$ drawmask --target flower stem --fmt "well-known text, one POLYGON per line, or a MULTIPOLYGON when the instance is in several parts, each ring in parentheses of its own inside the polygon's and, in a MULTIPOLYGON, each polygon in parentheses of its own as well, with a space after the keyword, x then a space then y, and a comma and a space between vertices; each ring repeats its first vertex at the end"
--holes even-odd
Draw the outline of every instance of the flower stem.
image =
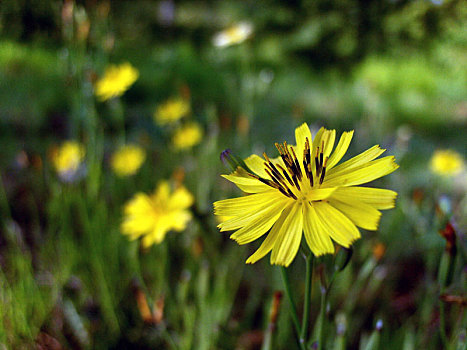
POLYGON ((445 306, 443 301, 440 301, 440 321, 439 319, 440 325, 439 324, 440 330, 440 335, 443 346, 446 349, 448 349, 448 344, 449 344, 446 332, 445 312, 445 306))
POLYGON ((1 170, 0 172, 0 207, 1 211, 3 214, 1 219, 6 218, 11 219, 11 211, 4 185, 1 170))
POLYGON ((324 326, 326 310, 327 298, 327 291, 325 287, 321 285, 321 296, 320 311, 318 323, 318 350, 323 350, 324 348, 324 326))
MULTIPOLYGON (((455 260, 455 252, 453 253, 448 250, 446 250, 443 254, 441 259, 438 278, 440 285, 440 294, 444 294, 447 287, 451 283, 452 279, 452 273, 454 268, 455 260)), ((449 340, 448 336, 446 332, 446 310, 445 306, 444 301, 440 300, 440 306, 439 313, 440 311, 439 322, 439 329, 441 341, 445 349, 449 349, 449 340)))
POLYGON ((305 291, 304 303, 302 319, 302 326, 300 336, 300 343, 307 344, 309 327, 311 300, 312 281, 313 275, 313 256, 314 255, 310 254, 305 257, 306 263, 305 291))
POLYGON ((296 309, 293 299, 290 286, 290 282, 288 277, 286 268, 282 266, 281 267, 281 273, 284 285, 285 291, 290 307, 292 319, 294 325, 294 329, 296 334, 299 346, 301 350, 305 350, 305 344, 304 344, 299 341, 300 331, 300 326, 296 309))

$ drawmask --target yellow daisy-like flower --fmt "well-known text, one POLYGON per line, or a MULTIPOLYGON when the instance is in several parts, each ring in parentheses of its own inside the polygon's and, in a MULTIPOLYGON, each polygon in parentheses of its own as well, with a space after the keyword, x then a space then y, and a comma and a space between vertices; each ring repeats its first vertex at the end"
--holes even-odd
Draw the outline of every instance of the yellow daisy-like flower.
POLYGON ((136 173, 144 162, 146 157, 146 153, 141 147, 134 145, 125 145, 118 150, 112 155, 111 162, 111 166, 114 172, 119 176, 125 177, 126 176, 130 176, 136 173))
POLYGON ((185 150, 190 148, 198 144, 201 140, 203 136, 203 132, 199 124, 194 122, 191 122, 177 129, 173 137, 173 145, 176 150, 185 150))
POLYGON ((385 150, 376 145, 356 157, 337 165, 346 152, 353 135, 353 131, 343 133, 333 153, 336 134, 335 130, 320 129, 313 141, 307 124, 303 124, 295 130, 297 146, 290 146, 285 142, 276 146, 281 156, 271 160, 264 152, 264 159, 255 154, 245 159, 246 169, 239 167, 232 174, 222 176, 234 183, 243 191, 251 195, 238 198, 222 200, 214 203, 215 215, 233 217, 221 223, 218 227, 223 231, 236 231, 230 236, 240 244, 250 243, 270 231, 258 250, 248 258, 247 263, 254 263, 272 251, 270 260, 272 264, 287 266, 292 262, 298 251, 302 238, 302 231, 308 245, 315 256, 334 253, 334 242, 344 247, 348 247, 361 236, 357 226, 369 230, 377 230, 381 214, 379 210, 394 208, 397 192, 389 190, 357 186, 387 175, 398 168, 393 155, 376 160, 385 150))
POLYGON ((253 26, 249 23, 243 22, 228 28, 218 33, 214 36, 213 41, 214 46, 221 47, 225 47, 234 45, 239 44, 243 42, 250 37, 253 32, 253 26))
POLYGON ((102 78, 98 80, 95 86, 95 93, 99 100, 103 101, 123 95, 124 92, 128 90, 131 85, 139 78, 139 71, 129 63, 124 63, 119 65, 110 65, 106 70, 102 78))
POLYGON ((430 167, 432 171, 436 174, 449 177, 457 175, 463 171, 464 167, 464 160, 460 154, 452 150, 446 149, 448 150, 439 150, 435 151, 431 159, 430 163, 430 167))
POLYGON ((153 194, 149 195, 142 193, 138 193, 124 206, 124 218, 121 227, 122 233, 128 235, 131 240, 142 237, 142 243, 144 247, 148 247, 155 243, 157 244, 163 241, 167 232, 171 230, 179 232, 185 229, 188 222, 191 218, 191 213, 188 209, 192 204, 194 199, 191 193, 185 187, 180 186, 172 192, 168 181, 163 181, 158 186, 153 194))
POLYGON ((80 168, 84 159, 85 155, 85 150, 83 145, 75 141, 65 141, 61 146, 53 150, 51 155, 52 163, 56 171, 61 178, 66 181, 72 181, 80 168))
POLYGON ((176 99, 171 99, 167 101, 163 104, 159 106, 156 110, 154 114, 154 119, 157 124, 162 125, 173 123, 179 120, 190 112, 190 105, 188 101, 184 99, 180 98, 174 98, 176 99))

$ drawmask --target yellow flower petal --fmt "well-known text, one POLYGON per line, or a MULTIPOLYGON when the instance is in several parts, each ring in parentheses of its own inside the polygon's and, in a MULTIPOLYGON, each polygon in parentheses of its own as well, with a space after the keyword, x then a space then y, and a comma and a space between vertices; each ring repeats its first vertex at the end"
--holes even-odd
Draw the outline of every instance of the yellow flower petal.
POLYGON ((453 176, 460 174, 463 170, 465 166, 464 161, 462 155, 454 151, 449 149, 443 150, 436 150, 433 155, 430 161, 430 168, 432 172, 439 175, 448 177, 453 176))
POLYGON ((237 171, 230 175, 223 175, 221 176, 234 183, 243 191, 247 193, 256 193, 270 191, 272 190, 272 188, 258 180, 248 175, 244 176, 238 175, 242 173, 237 171))
POLYGON ((137 193, 134 198, 127 203, 124 208, 124 212, 126 217, 122 224, 121 229, 123 233, 128 234, 132 234, 134 238, 138 237, 148 230, 152 230, 153 226, 152 213, 152 209, 150 199, 146 194, 142 193, 137 193), (134 220, 134 216, 139 216, 141 220, 134 220))
POLYGON ((220 228, 221 232, 235 230, 247 225, 253 220, 261 216, 267 215, 270 210, 277 207, 276 203, 284 204, 284 199, 276 194, 272 196, 262 199, 260 204, 253 206, 249 206, 248 209, 244 210, 242 214, 232 217, 228 220, 223 222, 218 225, 218 228, 220 228))
POLYGON ((168 181, 161 181, 158 186, 156 190, 154 192, 153 197, 154 201, 159 202, 165 202, 169 200, 170 192, 170 185, 168 181))
POLYGON ((175 190, 172 195, 168 201, 168 205, 169 209, 184 209, 189 207, 193 204, 194 200, 193 196, 185 187, 181 186, 175 190))
POLYGON ((320 151, 324 151, 323 152, 324 157, 329 157, 330 154, 334 145, 336 130, 328 130, 322 126, 314 137, 312 144, 311 156, 314 157, 316 154, 318 147, 320 151), (322 149, 323 145, 324 141, 324 150, 322 149))
POLYGON ((392 191, 351 187, 373 180, 390 173, 398 168, 393 156, 375 160, 384 150, 376 146, 340 165, 335 165, 343 158, 353 136, 353 131, 346 132, 341 136, 334 153, 332 152, 336 138, 335 130, 320 129, 312 142, 311 157, 303 157, 307 139, 311 137, 307 124, 302 124, 295 131, 297 146, 288 146, 286 142, 276 145, 280 156, 276 158, 269 158, 268 164, 260 157, 253 155, 246 159, 248 170, 238 167, 236 171, 223 177, 235 183, 243 191, 256 194, 242 198, 221 201, 214 204, 216 215, 229 217, 218 226, 222 231, 239 229, 230 236, 241 244, 248 243, 258 238, 270 229, 269 233, 257 251, 247 259, 247 263, 253 263, 271 252, 271 263, 287 266, 293 261, 299 248, 303 229, 306 241, 313 253, 317 256, 334 252, 334 241, 347 248, 361 236, 357 226, 370 230, 377 229, 381 214, 378 210, 393 207, 396 194, 392 191))
POLYGON ((255 217, 250 222, 230 236, 230 238, 235 240, 240 245, 244 244, 249 243, 259 238, 269 230, 278 219, 284 209, 285 204, 286 205, 287 201, 283 200, 277 202, 255 217))
POLYGON ((154 244, 158 244, 162 242, 163 241, 168 230, 168 229, 167 225, 160 223, 154 227, 153 231, 143 237, 142 242, 143 247, 147 248, 154 244))
POLYGON ((269 175, 266 173, 265 168, 265 164, 264 166, 265 161, 264 159, 257 155, 253 154, 244 160, 245 164, 257 175, 263 178, 265 178, 270 179, 269 175))
POLYGON ((353 129, 352 131, 346 132, 343 133, 335 150, 330 157, 327 163, 327 167, 328 171, 332 168, 340 161, 347 151, 353 136, 354 132, 353 129))
POLYGON ((293 205, 288 205, 290 206, 285 207, 282 213, 261 245, 256 252, 249 257, 246 262, 248 264, 252 264, 261 259, 272 250, 278 238, 283 232, 283 225, 285 221, 289 215, 292 209, 293 205))
POLYGON ((288 267, 297 254, 300 244, 302 236, 303 222, 303 218, 301 210, 301 204, 295 203, 292 207, 291 211, 284 221, 281 228, 281 233, 277 239, 272 250, 270 263, 288 267))
POLYGON ((110 163, 113 170, 118 176, 130 176, 136 173, 139 169, 145 160, 146 156, 145 151, 141 148, 135 145, 125 145, 119 149, 112 155, 110 163))
POLYGON ((75 141, 64 141, 58 148, 53 151, 51 156, 54 167, 58 174, 61 175, 71 174, 77 172, 77 171, 84 159, 85 155, 85 149, 83 145, 75 141))
POLYGON ((312 145, 311 156, 312 158, 315 156, 317 151, 317 147, 320 147, 321 150, 321 139, 326 130, 324 127, 321 127, 318 131, 313 140, 312 145))
POLYGON ((247 196, 229 199, 221 200, 214 203, 214 211, 215 215, 233 217, 247 215, 251 212, 258 210, 266 203, 272 203, 277 200, 280 196, 277 192, 273 191, 269 192, 249 195, 247 196))
POLYGON ((344 215, 339 211, 327 203, 321 202, 315 202, 313 204, 318 217, 332 239, 343 247, 349 247, 356 239, 360 238, 360 233, 356 226, 344 215))
POLYGON ((142 237, 142 242, 143 246, 148 247, 153 244, 162 242, 168 231, 172 230, 177 231, 181 231, 185 229, 188 222, 191 218, 191 213, 187 208, 193 203, 193 197, 182 185, 172 193, 170 185, 167 181, 162 181, 151 196, 141 193, 136 194, 124 207, 124 218, 121 225, 121 232, 126 235, 131 239, 142 237))
POLYGON ((307 124, 303 122, 303 124, 295 129, 296 146, 297 148, 296 152, 299 163, 301 166, 303 171, 303 156, 305 144, 306 139, 308 138, 311 146, 312 138, 311 133, 309 128, 307 124))
POLYGON ((190 104, 187 100, 180 98, 173 98, 158 106, 153 116, 156 123, 161 126, 177 122, 179 120, 185 116, 190 113, 190 104))
POLYGON ((397 196, 397 192, 391 190, 385 189, 374 188, 364 187, 340 187, 333 193, 333 197, 334 197, 342 201, 346 201, 350 202, 355 199, 372 206, 376 209, 389 209, 394 208, 395 204, 395 200, 397 196))
POLYGON ((389 174, 394 171, 399 167, 395 162, 394 156, 388 156, 378 160, 372 161, 365 165, 346 171, 335 174, 329 175, 325 181, 324 185, 333 187, 338 185, 345 186, 353 186, 369 182, 389 174))
POLYGON ((95 93, 99 100, 104 101, 114 97, 120 96, 139 78, 139 71, 129 63, 124 63, 119 65, 111 65, 107 67, 103 76, 96 82, 95 89, 95 93))
POLYGON ((306 198, 309 202, 309 200, 316 201, 323 200, 329 197, 336 189, 336 187, 332 187, 330 188, 318 188, 313 190, 306 198))
POLYGON ((201 127, 198 123, 194 122, 190 122, 176 129, 172 141, 173 145, 176 150, 186 150, 191 148, 200 143, 203 137, 203 131, 201 127))
POLYGON ((171 227, 174 231, 178 232, 183 231, 186 227, 187 223, 191 220, 192 216, 191 212, 185 210, 179 211, 181 210, 178 210, 171 215, 169 222, 171 223, 171 227))
POLYGON ((352 221, 357 226, 367 230, 377 230, 379 222, 381 215, 381 213, 373 207, 360 201, 356 199, 348 200, 339 200, 337 195, 329 199, 329 203, 334 207, 340 211, 352 221))
POLYGON ((324 142, 324 147, 323 154, 324 158, 329 157, 331 153, 334 146, 335 140, 336 132, 333 128, 333 130, 325 130, 325 131, 321 139, 321 143, 320 148, 322 147, 322 143, 324 142))
POLYGON ((385 149, 381 149, 378 144, 358 155, 350 159, 343 163, 336 166, 328 171, 328 178, 333 175, 334 176, 338 175, 342 172, 346 172, 351 169, 356 168, 365 164, 371 161, 379 156, 386 151, 385 149))
POLYGON ((329 254, 334 252, 334 246, 328 234, 326 229, 317 215, 315 209, 309 203, 305 203, 302 207, 304 235, 308 245, 315 256, 320 256, 325 254, 329 254))

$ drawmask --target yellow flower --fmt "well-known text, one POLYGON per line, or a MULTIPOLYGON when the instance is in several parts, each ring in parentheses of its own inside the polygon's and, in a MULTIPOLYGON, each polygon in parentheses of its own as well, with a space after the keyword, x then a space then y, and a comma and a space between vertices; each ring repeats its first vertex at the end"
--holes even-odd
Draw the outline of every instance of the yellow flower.
POLYGON ((53 165, 56 171, 61 178, 65 181, 72 181, 78 173, 84 159, 85 155, 85 150, 82 144, 75 141, 66 141, 58 148, 53 150, 51 156, 53 165))
POLYGON ((313 141, 307 124, 303 124, 295 130, 297 146, 288 146, 286 142, 282 144, 275 144, 281 156, 271 160, 264 152, 264 159, 255 154, 245 159, 246 169, 239 167, 232 173, 223 177, 234 183, 243 191, 251 195, 238 198, 222 200, 214 203, 215 214, 221 216, 234 216, 217 226, 223 231, 236 231, 230 236, 240 244, 250 243, 270 231, 258 250, 248 258, 247 263, 255 263, 271 251, 271 264, 288 266, 297 254, 302 238, 302 230, 307 243, 314 255, 318 256, 335 252, 333 241, 344 247, 348 247, 361 236, 357 226, 369 230, 377 230, 381 214, 379 210, 394 208, 397 192, 384 189, 357 186, 387 175, 398 168, 393 156, 377 159, 385 150, 376 145, 359 155, 341 164, 337 165, 346 152, 353 135, 353 131, 343 133, 333 153, 332 151, 336 136, 335 130, 320 129, 313 141))
POLYGON ((167 232, 171 230, 179 232, 185 229, 188 222, 191 218, 191 213, 188 209, 192 204, 194 199, 190 192, 184 187, 180 186, 172 192, 168 182, 162 181, 158 186, 154 193, 150 196, 143 193, 138 193, 124 206, 124 218, 121 227, 122 233, 128 235, 130 239, 136 239, 143 236, 142 243, 144 247, 148 247, 155 243, 157 244, 163 241, 167 232))
POLYGON ((103 101, 120 96, 139 78, 139 71, 129 63, 124 63, 120 65, 110 65, 106 70, 102 78, 98 80, 95 86, 95 93, 99 100, 103 101))
POLYGON ((167 101, 163 104, 159 106, 156 110, 154 114, 154 121, 160 125, 164 125, 169 124, 175 122, 179 120, 190 112, 190 106, 189 102, 181 98, 176 98, 167 101))
POLYGON ((185 150, 190 148, 196 145, 202 140, 203 132, 199 124, 194 122, 191 122, 177 129, 173 137, 173 144, 175 149, 180 150, 185 150))
POLYGON ((111 166, 115 173, 120 176, 129 176, 135 174, 139 169, 145 160, 146 156, 145 151, 141 147, 134 145, 125 145, 118 150, 114 153, 111 159, 111 166))
POLYGON ((464 166, 464 162, 460 154, 452 150, 446 149, 448 150, 439 150, 435 151, 431 159, 430 163, 430 167, 432 171, 436 174, 444 176, 453 176, 459 174, 463 170, 464 166))
POLYGON ((233 45, 242 43, 243 42, 250 37, 253 32, 253 26, 249 23, 243 22, 236 25, 230 27, 218 33, 214 36, 213 41, 214 46, 221 47, 225 47, 233 45))

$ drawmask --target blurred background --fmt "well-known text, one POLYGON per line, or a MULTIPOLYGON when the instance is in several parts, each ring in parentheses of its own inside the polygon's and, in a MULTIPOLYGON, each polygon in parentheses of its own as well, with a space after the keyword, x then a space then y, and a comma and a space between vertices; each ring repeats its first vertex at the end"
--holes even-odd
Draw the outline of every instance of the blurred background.
MULTIPOLYGON (((467 2, 459 0, 309 1, 75 1, 3 0, 0 4, 0 294, 0 349, 260 349, 267 334, 273 292, 283 289, 278 268, 270 266, 267 257, 253 266, 243 264, 259 242, 241 247, 218 231, 212 209, 213 201, 240 195, 240 191, 219 176, 230 171, 218 157, 228 147, 238 158, 265 152, 275 156, 274 142, 294 142, 294 128, 306 121, 315 132, 322 126, 342 131, 355 129, 355 135, 345 160, 378 143, 395 157, 401 169, 374 184, 399 192, 396 208, 383 213, 379 232, 362 232, 349 265, 335 280, 326 311, 326 349, 464 349, 466 345, 467 177, 465 167, 467 120, 467 2), (162 243, 146 247, 122 234, 123 207, 137 192, 151 194, 162 180, 185 187, 193 194, 192 219, 183 232, 169 232, 162 243), (100 96, 97 88, 111 66, 128 64, 133 68, 133 81, 109 80, 121 89, 109 98, 100 96), (132 173, 121 172, 136 159, 129 155, 119 168, 114 161, 115 154, 125 144, 137 145, 145 155, 132 173), (64 144, 74 141, 80 151, 66 155, 64 144), (443 278, 444 261, 451 261, 448 279, 443 278), (67 163, 74 154, 76 165, 67 163)), ((291 349, 296 345, 285 299, 279 308, 273 349, 291 349)), ((304 264, 299 255, 289 271, 300 311, 303 294, 304 264)), ((319 278, 315 277, 312 306, 312 325, 319 314, 319 278)), ((326 257, 316 263, 326 268, 333 257, 326 257)))

